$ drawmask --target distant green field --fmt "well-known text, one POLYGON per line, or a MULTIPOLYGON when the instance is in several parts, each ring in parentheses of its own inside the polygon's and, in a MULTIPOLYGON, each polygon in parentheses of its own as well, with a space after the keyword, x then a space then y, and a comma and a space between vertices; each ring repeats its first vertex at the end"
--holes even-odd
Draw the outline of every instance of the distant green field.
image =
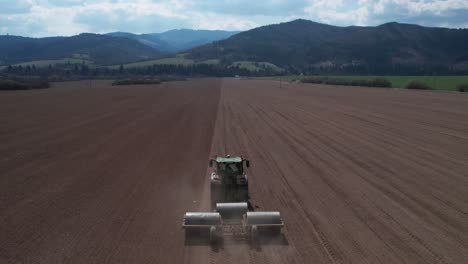
POLYGON ((85 63, 83 64, 89 65, 93 62, 85 59, 73 58, 63 58, 65 59, 53 60, 40 60, 21 63, 13 65, 14 66, 22 66, 24 67, 29 65, 30 66, 34 65, 34 66, 39 68, 44 67, 48 67, 49 65, 66 64, 80 64, 85 63))
MULTIPOLYGON (((417 81, 422 82, 427 84, 436 90, 445 90, 452 91, 456 90, 457 85, 462 84, 468 84, 468 76, 327 76, 333 78, 343 79, 358 80, 365 80, 377 78, 379 77, 384 78, 392 82, 392 86, 396 88, 402 88, 406 86, 409 82, 413 81, 417 81)), ((300 79, 308 76, 288 76, 283 78, 291 80, 296 79, 300 79)), ((326 76, 312 76, 315 77, 328 77, 326 76)))
MULTIPOLYGON (((156 65, 170 64, 171 65, 190 65, 194 63, 194 61, 189 59, 186 59, 182 57, 177 57, 175 58, 166 58, 162 59, 145 61, 133 63, 126 64, 122 65, 126 68, 135 68, 151 66, 156 65)), ((110 68, 118 68, 121 66, 119 65, 112 65, 114 66, 110 66, 110 68)))
POLYGON ((281 72, 284 70, 283 69, 271 63, 267 62, 263 62, 243 61, 238 61, 232 63, 233 66, 237 66, 240 68, 246 69, 252 71, 258 71, 262 70, 262 67, 269 68, 270 68, 277 72, 281 72))
POLYGON ((196 63, 201 64, 206 64, 215 65, 220 63, 220 60, 218 59, 209 59, 211 60, 206 60, 198 62, 196 63))
POLYGON ((15 64, 13 66, 34 66, 39 68, 48 67, 49 65, 56 66, 54 65, 67 64, 85 64, 89 66, 93 66, 93 61, 89 60, 89 55, 75 53, 77 54, 72 54, 71 57, 63 58, 64 59, 46 60, 38 60, 15 64))
MULTIPOLYGON (((126 68, 135 68, 146 67, 156 65, 182 65, 203 64, 218 64, 220 60, 209 60, 196 62, 193 60, 185 58, 185 54, 179 54, 175 57, 171 58, 165 58, 161 59, 144 61, 132 63, 122 65, 126 68)), ((120 67, 120 65, 113 65, 108 67, 111 68, 116 69, 120 67)))
MULTIPOLYGON (((220 63, 220 60, 216 59, 207 60, 201 61, 197 61, 190 59, 185 58, 185 54, 178 54, 176 57, 145 61, 133 63, 124 64, 123 66, 126 68, 135 68, 146 67, 154 65, 185 65, 202 64, 206 64, 215 65, 220 63)), ((268 62, 257 62, 257 63, 249 61, 238 61, 232 63, 232 66, 238 66, 238 67, 252 71, 258 71, 263 69, 262 67, 270 68, 277 72, 282 72, 283 69, 275 65, 268 62)), ((120 65, 113 65, 108 68, 116 69, 120 67, 120 65)))

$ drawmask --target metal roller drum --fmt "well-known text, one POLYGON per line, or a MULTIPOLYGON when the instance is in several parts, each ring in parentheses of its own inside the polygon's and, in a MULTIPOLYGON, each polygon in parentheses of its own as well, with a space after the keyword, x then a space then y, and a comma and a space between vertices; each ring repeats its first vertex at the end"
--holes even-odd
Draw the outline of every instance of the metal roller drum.
POLYGON ((251 239, 256 240, 260 233, 265 234, 276 236, 281 233, 281 229, 284 225, 281 216, 279 212, 248 212, 244 218, 244 225, 246 230, 250 231, 251 239))
POLYGON ((222 217, 223 218, 242 218, 248 211, 248 205, 245 201, 240 203, 217 203, 216 206, 216 212, 218 212, 222 217))
POLYGON ((262 226, 269 226, 267 225, 276 226, 283 226, 283 222, 281 216, 279 212, 247 212, 245 222, 246 220, 246 225, 253 226, 253 225, 262 226))
POLYGON ((221 217, 219 213, 207 212, 187 212, 184 216, 183 227, 185 230, 186 239, 190 239, 190 237, 195 236, 202 236, 207 229, 209 236, 210 242, 215 242, 219 235, 221 223, 221 217))
POLYGON ((221 225, 221 217, 219 213, 215 212, 186 212, 184 218, 183 227, 191 227, 216 226, 221 225))

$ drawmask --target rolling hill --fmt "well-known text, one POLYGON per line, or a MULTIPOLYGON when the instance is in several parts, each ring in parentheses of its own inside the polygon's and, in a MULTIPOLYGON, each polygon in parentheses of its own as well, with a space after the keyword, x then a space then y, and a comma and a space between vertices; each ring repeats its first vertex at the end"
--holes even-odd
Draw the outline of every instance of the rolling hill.
POLYGON ((127 38, 85 33, 70 37, 33 38, 29 38, 16 36, 0 36, 0 65, 12 64, 24 62, 43 60, 59 60, 65 58, 78 58, 101 65, 109 65, 152 59, 161 57, 164 53, 134 40, 127 38))
POLYGON ((106 35, 124 37, 136 40, 146 45, 168 53, 173 53, 183 51, 195 47, 228 38, 240 32, 238 31, 208 30, 177 29, 161 33, 139 34, 140 35, 124 32, 117 32, 109 33, 106 35))
POLYGON ((320 71, 339 71, 361 73, 405 73, 409 71, 434 72, 441 72, 453 70, 468 70, 468 29, 429 28, 416 25, 396 23, 389 23, 374 27, 340 27, 322 24, 306 20, 296 20, 290 22, 260 27, 235 35, 229 38, 189 50, 186 57, 195 60, 217 59, 227 64, 238 61, 269 62, 284 68, 309 72, 320 71))

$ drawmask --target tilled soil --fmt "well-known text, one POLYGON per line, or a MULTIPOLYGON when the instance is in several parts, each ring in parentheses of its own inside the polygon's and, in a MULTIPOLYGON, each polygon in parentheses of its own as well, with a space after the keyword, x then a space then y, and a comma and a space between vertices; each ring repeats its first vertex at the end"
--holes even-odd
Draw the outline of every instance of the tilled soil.
POLYGON ((4 93, 0 95, 1 106, 0 219, 0 263, 182 263, 184 258, 184 239, 181 229, 182 216, 203 188, 207 163, 220 92, 218 80, 200 80, 202 81, 173 83, 156 86, 111 87, 106 83, 81 83, 66 83, 50 90, 4 93))
POLYGON ((283 84, 273 81, 249 81, 234 79, 206 79, 152 86, 109 87, 105 82, 87 82, 60 84, 49 90, 0 93, 0 262, 11 263, 319 263, 465 263, 468 255, 468 98, 465 94, 369 88, 339 87, 296 84, 283 84), (251 201, 256 210, 279 210, 286 225, 280 238, 254 244, 246 240, 226 240, 222 245, 188 244, 180 227, 183 213, 188 210, 208 210, 209 198, 207 160, 217 154, 243 155, 251 160, 249 172, 251 201))

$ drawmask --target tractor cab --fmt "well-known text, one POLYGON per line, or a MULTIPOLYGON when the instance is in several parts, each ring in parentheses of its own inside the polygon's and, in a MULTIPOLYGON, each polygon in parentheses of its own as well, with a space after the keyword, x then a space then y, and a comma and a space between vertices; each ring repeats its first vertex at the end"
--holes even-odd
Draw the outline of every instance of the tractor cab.
POLYGON ((221 176, 235 177, 235 176, 244 174, 244 162, 246 167, 250 166, 250 161, 241 157, 232 157, 228 155, 225 157, 217 157, 214 159, 210 160, 210 167, 213 167, 213 162, 216 165, 215 170, 218 175, 221 176))
POLYGON ((249 160, 245 159, 241 156, 232 157, 228 155, 223 157, 218 156, 210 160, 209 165, 214 168, 211 174, 210 181, 211 197, 212 205, 215 206, 217 202, 247 202, 249 197, 248 194, 248 178, 246 174, 244 166, 249 168, 250 164, 249 160))

